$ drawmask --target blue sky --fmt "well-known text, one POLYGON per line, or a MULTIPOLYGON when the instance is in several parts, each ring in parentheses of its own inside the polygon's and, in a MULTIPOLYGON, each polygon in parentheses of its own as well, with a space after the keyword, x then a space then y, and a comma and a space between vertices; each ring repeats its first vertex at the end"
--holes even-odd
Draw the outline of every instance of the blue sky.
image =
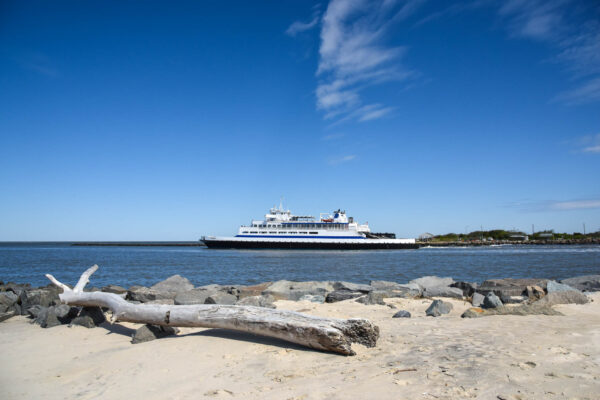
POLYGON ((392 231, 401 236, 496 228, 576 230, 600 230, 600 6, 597 1, 538 0, 439 2, 420 0, 394 1, 333 0, 328 1, 215 2, 74 2, 3 1, 0 7, 0 240, 195 240, 206 234, 233 234, 239 225, 260 217, 284 195, 285 205, 298 214, 314 214, 341 208, 376 231, 392 231))

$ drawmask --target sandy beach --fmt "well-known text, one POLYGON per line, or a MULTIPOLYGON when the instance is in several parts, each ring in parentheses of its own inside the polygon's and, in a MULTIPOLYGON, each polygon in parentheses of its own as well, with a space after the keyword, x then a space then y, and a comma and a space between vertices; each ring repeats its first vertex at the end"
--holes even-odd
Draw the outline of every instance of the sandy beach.
POLYGON ((345 318, 358 317, 368 318, 380 327, 381 336, 375 349, 353 344, 358 355, 351 357, 316 351, 281 341, 231 331, 208 329, 184 329, 176 336, 134 345, 130 344, 130 336, 139 325, 105 322, 100 328, 69 327, 65 325, 43 329, 21 316, 0 323, 0 350, 3 360, 0 370, 0 399, 42 398, 47 399, 113 399, 136 398, 156 399, 229 398, 258 399, 336 399, 359 398, 397 399, 600 399, 600 293, 593 293, 589 304, 554 306, 565 316, 492 316, 473 319, 460 318, 461 313, 471 306, 467 301, 444 299, 455 306, 450 314, 435 318, 424 316, 431 299, 386 299, 386 303, 398 308, 381 305, 363 305, 351 300, 329 304, 317 304, 305 301, 277 301, 277 308, 298 311, 314 315, 345 318), (413 318, 391 318, 398 309, 411 311, 413 318))

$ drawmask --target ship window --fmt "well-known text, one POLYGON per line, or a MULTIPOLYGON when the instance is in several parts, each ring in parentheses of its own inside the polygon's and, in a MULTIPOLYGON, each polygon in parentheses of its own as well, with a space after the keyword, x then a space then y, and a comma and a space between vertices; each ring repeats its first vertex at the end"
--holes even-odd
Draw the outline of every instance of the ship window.
POLYGON ((311 234, 318 234, 318 232, 308 232, 311 234))
POLYGON ((275 234, 278 232, 274 231, 271 231, 267 233, 271 234, 275 234))
POLYGON ((249 231, 244 231, 241 233, 247 234, 248 232, 249 231))
POLYGON ((297 232, 300 234, 308 234, 308 232, 297 232))
POLYGON ((253 234, 257 234, 259 232, 256 231, 252 231, 249 233, 253 234))
POLYGON ((290 231, 289 234, 296 234, 299 232, 290 231))
POLYGON ((286 234, 286 232, 279 232, 279 234, 286 234))

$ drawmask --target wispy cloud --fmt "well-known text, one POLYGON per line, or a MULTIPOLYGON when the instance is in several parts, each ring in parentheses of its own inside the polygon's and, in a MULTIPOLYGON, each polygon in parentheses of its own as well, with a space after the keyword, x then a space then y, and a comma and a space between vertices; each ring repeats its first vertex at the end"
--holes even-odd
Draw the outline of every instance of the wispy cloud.
POLYGON ((600 208, 600 199, 577 199, 579 200, 555 201, 550 200, 546 201, 523 201, 511 203, 507 205, 510 208, 516 208, 524 212, 539 212, 562 211, 570 211, 594 209, 600 208))
POLYGON ((40 53, 31 53, 20 57, 15 60, 17 62, 24 68, 26 69, 51 78, 55 78, 59 76, 59 71, 53 65, 50 59, 44 55, 40 53))
POLYGON ((297 21, 291 24, 285 32, 287 35, 294 37, 298 34, 312 29, 317 26, 317 24, 319 21, 319 15, 315 15, 311 21, 304 23, 306 22, 297 21))
POLYGON ((346 135, 343 133, 335 133, 333 134, 329 134, 322 137, 321 139, 325 141, 329 141, 333 140, 340 139, 346 135))
POLYGON ((600 133, 595 135, 590 135, 582 137, 577 143, 579 148, 579 152, 586 153, 600 154, 600 133))
POLYGON ((600 23, 596 18, 600 12, 600 5, 589 3, 579 3, 572 0, 509 0, 500 7, 499 14, 506 19, 511 35, 515 37, 522 37, 545 42, 555 47, 558 52, 555 61, 562 63, 572 74, 576 87, 556 96, 555 100, 571 105, 592 102, 600 100, 600 23))
POLYGON ((317 109, 325 113, 325 119, 338 118, 365 121, 376 119, 391 112, 391 108, 375 104, 364 104, 360 94, 365 88, 392 80, 404 80, 413 74, 401 66, 400 62, 406 50, 404 47, 385 45, 386 33, 393 24, 410 16, 422 2, 422 0, 397 1, 393 0, 368 1, 364 0, 331 0, 322 19, 320 39, 319 62, 317 71, 318 83, 316 90, 317 109))
POLYGON ((335 157, 329 159, 329 164, 333 165, 337 165, 355 160, 356 159, 356 155, 345 155, 343 156, 335 157))

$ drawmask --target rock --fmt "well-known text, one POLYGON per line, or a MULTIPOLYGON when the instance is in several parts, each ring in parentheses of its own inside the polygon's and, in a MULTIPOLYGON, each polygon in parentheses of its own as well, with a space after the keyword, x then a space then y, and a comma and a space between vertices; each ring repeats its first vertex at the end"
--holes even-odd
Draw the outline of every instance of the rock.
POLYGON ((120 286, 114 285, 111 284, 111 285, 106 286, 101 289, 102 292, 105 292, 117 294, 122 294, 127 293, 127 289, 124 288, 120 286))
POLYGON ((484 316, 501 315, 515 315, 519 316, 536 315, 564 315, 547 305, 539 305, 535 303, 533 304, 525 304, 513 307, 509 307, 503 306, 491 309, 471 308, 466 311, 460 316, 464 318, 475 318, 484 316))
POLYGON ((79 313, 80 314, 70 322, 69 326, 75 326, 73 325, 83 326, 87 328, 93 328, 103 323, 106 319, 103 313, 99 307, 83 307, 79 313))
POLYGON ((485 296, 479 293, 475 292, 472 297, 472 303, 473 307, 481 307, 483 304, 485 296))
POLYGON ((552 292, 547 295, 533 304, 540 305, 546 305, 551 306, 559 304, 585 304, 589 302, 589 300, 586 295, 581 292, 577 290, 569 290, 571 291, 552 292))
POLYGON ((426 314, 428 316, 438 317, 443 314, 447 314, 453 309, 453 305, 451 303, 445 302, 441 300, 434 300, 428 308, 427 307, 426 314))
POLYGON ((559 283, 555 281, 551 280, 547 282, 547 292, 548 294, 556 292, 573 291, 580 291, 566 284, 559 283))
POLYGON ((30 307, 25 311, 30 318, 35 319, 37 318, 41 311, 48 307, 43 307, 39 305, 35 305, 30 307))
POLYGON ((6 309, 12 308, 13 305, 16 304, 19 298, 14 292, 10 291, 6 292, 0 292, 0 306, 2 306, 6 307, 6 309))
POLYGON ((11 311, 1 312, 0 313, 0 322, 2 322, 18 314, 14 311, 16 310, 9 310, 11 311))
POLYGON ((489 309, 490 308, 494 308, 498 307, 503 306, 503 304, 499 297, 494 294, 493 292, 489 292, 485 297, 483 303, 483 308, 489 309))
POLYGON ((239 289, 238 297, 240 300, 248 297, 252 297, 261 296, 264 291, 273 283, 271 282, 265 282, 256 285, 248 286, 241 286, 237 289, 239 289))
POLYGON ((505 279, 493 279, 484 281, 476 290, 479 293, 486 295, 491 292, 500 297, 519 296, 526 295, 527 286, 532 286, 536 285, 542 288, 546 288, 547 279, 515 279, 507 278, 505 279))
POLYGON ((64 304, 60 304, 62 305, 55 306, 54 310, 57 317, 61 324, 69 324, 72 320, 74 318, 79 314, 81 308, 71 306, 64 304))
POLYGON ((401 310, 397 312, 391 317, 394 318, 410 318, 411 316, 410 312, 403 310, 401 310))
POLYGON ((428 288, 444 286, 449 286, 454 283, 453 279, 449 277, 442 278, 435 276, 425 276, 411 281, 408 283, 413 283, 419 285, 425 292, 428 288))
POLYGON ((315 281, 303 282, 297 282, 282 280, 273 283, 262 293, 266 295, 268 294, 273 296, 277 300, 292 300, 296 301, 301 297, 307 294, 314 295, 320 295, 325 296, 330 292, 335 291, 331 283, 326 281, 324 282, 315 281))
POLYGON ((600 275, 588 275, 582 276, 572 278, 564 279, 559 282, 570 286, 581 291, 600 291, 600 275))
POLYGON ((237 297, 228 293, 222 292, 215 292, 208 296, 205 301, 205 304, 213 304, 230 305, 234 305, 237 301, 237 297))
MULTIPOLYGON (((188 291, 194 289, 194 285, 186 278, 179 275, 173 275, 165 280, 157 283, 149 288, 158 292, 176 293, 188 291)), ((173 299, 175 296, 172 296, 173 299)))
POLYGON ((21 308, 25 312, 29 308, 35 305, 39 305, 43 307, 48 307, 55 304, 61 304, 58 295, 58 287, 57 290, 46 288, 42 288, 40 289, 34 289, 23 291, 19 297, 21 308))
POLYGON ((545 291, 540 287, 536 285, 532 285, 534 286, 527 286, 526 290, 527 296, 529 300, 534 301, 540 299, 545 296, 545 291))
POLYGON ((400 284, 396 282, 386 281, 370 281, 370 282, 369 286, 374 290, 386 290, 393 289, 400 286, 400 284))
POLYGON ((371 285, 363 284, 358 284, 349 282, 341 281, 333 283, 333 287, 336 291, 343 290, 347 291, 356 292, 368 293, 374 289, 371 285))
POLYGON ((61 325, 61 323, 58 318, 56 314, 55 306, 51 306, 49 307, 44 307, 40 308, 38 313, 36 317, 32 322, 37 324, 44 328, 48 328, 56 326, 61 325))
POLYGON ((466 297, 471 297, 475 292, 479 284, 475 283, 466 282, 458 281, 460 282, 455 282, 450 285, 450 287, 458 288, 462 290, 463 292, 463 296, 466 297))
POLYGON ((178 293, 174 292, 158 291, 151 288, 143 287, 139 286, 135 286, 130 288, 127 292, 126 299, 132 301, 138 301, 144 303, 151 301, 163 299, 174 299, 178 293))
POLYGON ((380 290, 374 290, 362 297, 357 298, 357 302, 367 305, 377 304, 380 305, 385 305, 384 298, 415 298, 420 296, 420 292, 415 290, 409 289, 405 287, 397 286, 396 289, 380 290))
POLYGON ((447 297, 461 299, 463 298, 463 291, 458 288, 446 286, 436 286, 432 287, 428 287, 423 293, 423 297, 447 297))
POLYGON ((327 294, 325 301, 328 303, 333 303, 350 299, 356 298, 364 295, 364 293, 360 291, 353 291, 344 289, 340 289, 334 291, 327 294))
POLYGON ((152 325, 146 324, 136 330, 132 336, 131 344, 136 344, 150 341, 168 336, 175 335, 179 333, 179 329, 175 327, 168 326, 164 326, 152 325))
POLYGON ((237 302, 236 305, 247 306, 252 306, 270 308, 276 308, 274 304, 273 304, 275 300, 273 296, 267 295, 265 296, 253 296, 245 297, 237 302))
POLYGON ((307 301, 315 303, 321 303, 321 304, 325 302, 325 297, 321 295, 310 295, 308 294, 303 296, 297 301, 307 301))
POLYGON ((177 294, 174 300, 174 304, 180 305, 205 304, 207 298, 218 292, 215 290, 209 290, 198 288, 184 292, 181 292, 177 294))

